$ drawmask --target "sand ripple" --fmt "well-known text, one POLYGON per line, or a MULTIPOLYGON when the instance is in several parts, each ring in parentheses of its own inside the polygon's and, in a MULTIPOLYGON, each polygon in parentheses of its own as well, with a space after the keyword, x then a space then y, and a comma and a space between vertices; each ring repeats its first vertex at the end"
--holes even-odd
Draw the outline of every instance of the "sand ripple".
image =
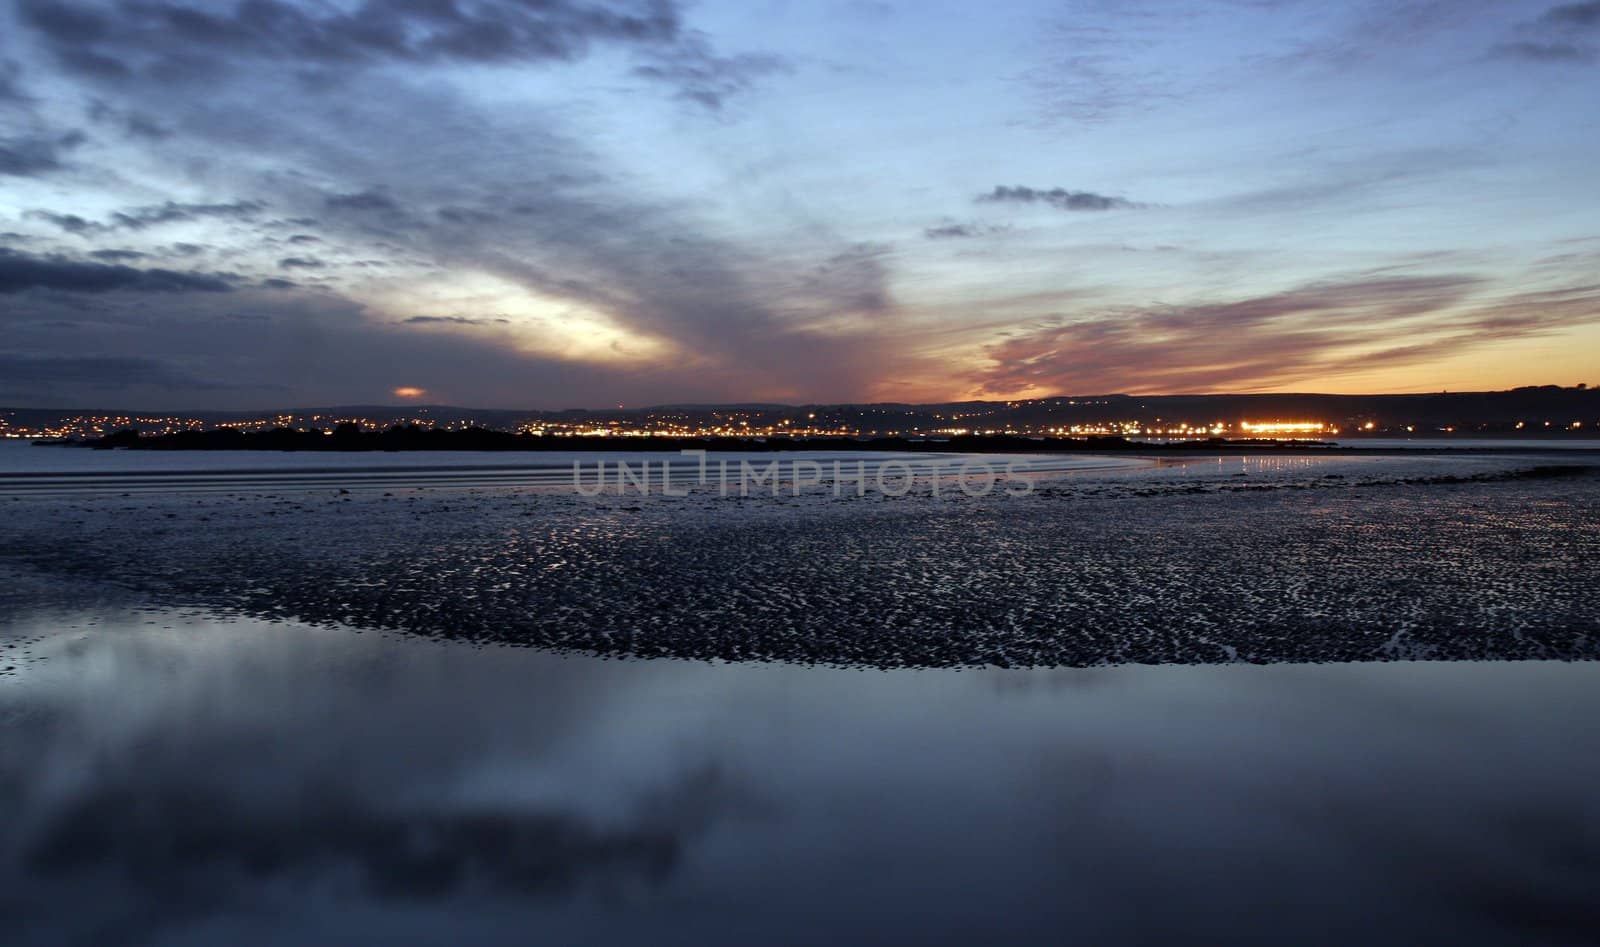
POLYGON ((1044 478, 1030 497, 932 498, 924 488, 905 498, 829 496, 825 490, 798 497, 583 497, 539 489, 311 490, 190 497, 116 496, 14 499, 1 507, 0 556, 26 592, 0 596, 0 611, 31 607, 113 591, 157 602, 498 643, 623 655, 787 661, 872 666, 1025 665, 1600 657, 1600 618, 1591 593, 1600 583, 1600 479, 1594 472, 1544 469, 1530 459, 1238 458, 1044 478))

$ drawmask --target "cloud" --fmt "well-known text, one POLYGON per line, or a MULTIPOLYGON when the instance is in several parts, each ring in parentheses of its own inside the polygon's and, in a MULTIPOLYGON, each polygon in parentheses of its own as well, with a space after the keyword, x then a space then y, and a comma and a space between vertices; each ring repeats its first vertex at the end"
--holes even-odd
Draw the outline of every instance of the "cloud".
POLYGON ((1053 317, 985 349, 992 364, 973 378, 979 391, 995 394, 1039 392, 1082 394, 1116 392, 1200 392, 1263 387, 1314 377, 1322 379, 1381 366, 1421 364, 1459 351, 1583 324, 1600 310, 1600 286, 1582 286, 1542 293, 1513 295, 1482 304, 1468 305, 1470 295, 1482 288, 1481 280, 1463 274, 1426 277, 1383 276, 1309 285, 1275 294, 1223 303, 1137 309, 1078 319, 1053 317))
POLYGON ((928 239, 935 240, 973 238, 1006 231, 1009 227, 974 222, 962 223, 951 221, 936 226, 925 228, 923 234, 928 239))
POLYGON ((321 260, 313 257, 289 257, 278 260, 278 266, 283 269, 318 269, 323 268, 327 265, 321 260))
POLYGON ((87 254, 95 259, 112 262, 127 262, 140 259, 147 258, 149 254, 137 251, 122 249, 102 249, 91 251, 87 254))
MULTIPOLYGON (((54 226, 87 239, 143 231, 181 220, 234 224, 215 236, 214 255, 252 280, 227 302, 279 311, 299 335, 278 345, 211 334, 207 318, 165 309, 166 323, 138 322, 140 355, 210 340, 230 361, 226 376, 302 386, 316 400, 360 399, 395 387, 384 359, 403 360, 405 381, 480 403, 570 405, 649 400, 860 398, 883 379, 895 380, 915 355, 890 341, 899 314, 890 290, 894 253, 809 224, 791 239, 724 238, 710 208, 653 195, 565 128, 563 115, 531 109, 509 120, 504 108, 477 104, 469 90, 413 69, 341 71, 333 97, 252 34, 240 55, 223 57, 221 39, 170 42, 146 28, 158 5, 107 7, 102 30, 91 22, 54 23, 44 32, 57 56, 68 46, 121 56, 128 77, 106 84, 78 72, 66 75, 119 114, 157 115, 175 134, 159 143, 123 143, 171 169, 173 181, 222 200, 145 202, 99 219, 76 204, 41 212, 54 226), (453 339, 444 324, 406 323, 392 300, 436 297, 466 319, 520 307, 490 352, 480 330, 453 339), (301 247, 315 217, 316 258, 348 260, 314 290, 276 277, 300 271, 279 261, 313 259, 301 247), (342 340, 338 368, 286 353, 287 343, 315 336, 342 340), (179 70, 184 55, 217 60, 215 81, 169 82, 156 63, 179 70), (353 296, 384 299, 368 311, 353 296), (112 26, 131 19, 136 29, 121 35, 112 26)), ((671 36, 622 49, 633 65, 656 68, 663 87, 693 88, 702 106, 720 102, 776 63, 721 55, 702 38, 675 28, 671 36)), ((32 1, 34 19, 85 10, 87 5, 32 1)), ((306 60, 316 70, 333 62, 378 63, 371 51, 355 58, 306 60)), ((276 4, 221 7, 229 20, 276 4)), ((174 249, 133 244, 136 250, 168 256, 174 249)), ((538 9, 570 9, 556 0, 538 9)))
POLYGON ((46 37, 65 67, 95 75, 145 73, 175 77, 219 70, 229 61, 241 59, 282 60, 345 67, 395 62, 527 62, 579 59, 592 43, 648 44, 670 42, 679 33, 678 13, 666 0, 644 0, 588 3, 554 0, 531 3, 489 0, 471 4, 450 2, 364 3, 352 8, 305 8, 280 0, 249 0, 228 6, 175 2, 119 4, 113 11, 61 0, 22 0, 23 21, 46 37))
POLYGON ((402 208, 390 197, 376 189, 352 193, 331 195, 325 199, 325 206, 331 210, 366 212, 398 213, 402 208))
POLYGON ((135 230, 142 230, 150 227, 169 223, 194 221, 203 218, 217 218, 243 220, 252 218, 267 207, 263 202, 252 200, 241 200, 227 203, 181 203, 170 201, 155 205, 133 208, 112 214, 114 225, 135 230))
POLYGON ((199 391, 222 387, 178 370, 158 359, 137 357, 95 356, 41 356, 0 353, 0 391, 12 398, 35 398, 42 392, 73 391, 119 391, 137 387, 178 387, 199 391))
POLYGON ((1541 22, 1559 26, 1578 28, 1600 27, 1600 0, 1591 0, 1591 2, 1578 3, 1562 5, 1551 8, 1540 18, 1541 22))
MULTIPOLYGON (((713 236, 693 205, 654 201, 635 192, 579 146, 550 129, 527 123, 508 128, 451 100, 435 101, 435 90, 411 90, 411 96, 376 99, 351 131, 368 149, 357 162, 341 151, 297 153, 294 161, 308 172, 356 185, 317 199, 333 207, 321 236, 334 243, 378 236, 405 249, 389 255, 424 260, 446 272, 484 274, 514 286, 544 309, 561 306, 603 323, 618 335, 616 359, 644 349, 669 352, 698 385, 715 385, 729 396, 798 397, 821 390, 855 396, 899 359, 885 352, 878 333, 894 316, 887 284, 892 254, 827 235, 777 246, 732 243, 713 236), (462 135, 483 134, 495 147, 465 150, 444 140, 435 145, 402 134, 396 118, 419 111, 449 114, 462 135), (412 168, 444 160, 454 170, 448 179, 414 173, 412 168), (374 232, 367 209, 376 210, 384 229, 374 232), (389 159, 398 152, 410 152, 406 163, 389 159)), ((528 342, 555 347, 572 332, 531 334, 528 342)))
POLYGON ((0 137, 0 174, 21 177, 37 176, 64 168, 64 156, 88 139, 80 132, 71 132, 63 135, 30 135, 15 137, 0 137))
POLYGON ((689 34, 672 46, 646 54, 647 62, 632 70, 636 76, 674 86, 677 98, 695 103, 713 111, 721 110, 730 97, 748 90, 761 78, 791 71, 791 65, 781 57, 765 54, 717 55, 702 34, 689 34))
POLYGON ((1545 42, 1517 41, 1498 45, 1494 50, 1499 54, 1513 57, 1546 62, 1591 62, 1597 57, 1594 49, 1565 42, 1545 42))
POLYGON ((119 110, 100 100, 95 100, 90 104, 89 115, 93 120, 103 125, 118 129, 130 136, 155 141, 170 138, 173 133, 157 121, 144 114, 119 110))
POLYGON ((1064 211, 1098 211, 1135 208, 1143 206, 1119 197, 1110 197, 1090 192, 1065 190, 1061 188, 1039 189, 1023 186, 996 186, 992 191, 978 196, 975 200, 981 203, 997 203, 1044 204, 1064 211))
POLYGON ((1594 45, 1578 41, 1587 32, 1600 27, 1600 2, 1583 2, 1552 7, 1540 16, 1519 26, 1516 32, 1519 37, 1497 44, 1492 51, 1499 55, 1546 63, 1590 63, 1600 57, 1594 45))
POLYGON ((51 224, 68 233, 83 236, 100 233, 112 229, 103 224, 88 220, 78 215, 39 210, 25 212, 24 216, 31 219, 39 219, 51 224))
MULTIPOLYGON (((43 36, 61 66, 87 78, 107 81, 146 78, 173 84, 224 75, 256 63, 287 62, 323 70, 351 70, 401 62, 408 65, 572 62, 585 58, 594 45, 634 50, 642 60, 633 74, 675 88, 675 96, 714 110, 764 76, 789 70, 786 61, 770 54, 718 54, 703 33, 686 30, 674 0, 540 0, 537 4, 515 0, 369 2, 350 8, 307 8, 282 0, 243 0, 231 6, 179 2, 123 3, 111 9, 65 0, 22 0, 22 21, 43 36)), ((127 127, 134 133, 162 130, 148 121, 127 127)))
MULTIPOLYGON (((836 379, 856 370, 852 358, 879 357, 876 349, 837 355, 800 336, 793 347, 791 366, 764 349, 782 344, 756 333, 747 344, 760 355, 745 366, 695 355, 695 370, 685 371, 684 360, 610 362, 531 351, 509 323, 485 322, 470 333, 460 324, 397 321, 342 297, 336 288, 310 289, 270 277, 223 293, 171 293, 152 306, 150 296, 134 292, 34 294, 22 305, 0 306, 0 322, 7 322, 3 350, 16 357, 55 358, 69 351, 81 356, 135 358, 170 367, 171 372, 141 374, 142 383, 128 388, 123 403, 162 409, 209 407, 249 409, 287 405, 368 403, 385 399, 398 383, 426 387, 443 403, 562 408, 618 403, 703 402, 723 400, 754 390, 764 374, 786 383, 836 379), (218 388, 212 379, 226 379, 227 388, 218 388)), ((12 404, 96 406, 98 389, 77 382, 86 376, 63 373, 52 387, 17 385, 3 400, 12 404)), ((730 353, 744 352, 747 342, 729 345, 730 353)))
POLYGON ((151 292, 197 292, 224 293, 233 290, 228 282, 216 276, 159 269, 138 269, 122 265, 79 262, 58 256, 38 257, 0 248, 0 293, 17 293, 32 289, 45 289, 78 293, 102 293, 116 291, 151 292))
POLYGON ((434 324, 465 325, 476 326, 494 324, 510 324, 510 320, 502 317, 470 317, 453 315, 451 316, 412 316, 401 321, 405 324, 421 325, 434 324))
MULTIPOLYGON (((110 232, 118 229, 140 231, 165 224, 196 221, 204 219, 251 220, 267 206, 261 201, 242 200, 226 203, 181 203, 170 201, 157 205, 139 206, 112 213, 107 223, 89 220, 76 214, 39 210, 28 211, 24 216, 45 221, 69 233, 86 237, 110 232)), ((193 244, 177 244, 176 247, 189 247, 193 244)))
POLYGON ((873 314, 884 313, 893 307, 888 288, 887 259, 892 255, 889 246, 871 243, 860 243, 834 254, 816 266, 802 278, 800 285, 806 294, 822 302, 826 310, 873 314))
POLYGON ((1048 16, 1037 32, 1035 54, 1024 60, 1039 63, 1025 69, 1014 78, 1025 86, 1037 109, 1039 124, 1050 125, 1064 119, 1078 126, 1104 123, 1127 114, 1177 102, 1194 94, 1203 82, 1204 58, 1187 57, 1171 45, 1174 25, 1208 15, 1206 5, 1165 6, 1158 11, 1138 2, 1095 5, 1097 17, 1068 11, 1048 16))
POLYGON ((436 213, 440 220, 450 223, 459 224, 491 223, 501 220, 500 215, 484 210, 469 208, 447 206, 438 209, 436 213))

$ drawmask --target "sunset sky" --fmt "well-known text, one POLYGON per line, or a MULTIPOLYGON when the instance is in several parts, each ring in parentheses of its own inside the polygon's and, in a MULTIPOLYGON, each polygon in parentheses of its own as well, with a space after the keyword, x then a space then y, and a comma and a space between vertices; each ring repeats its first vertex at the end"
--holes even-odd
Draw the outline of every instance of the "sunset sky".
POLYGON ((1600 3, 1242 1, 1224 2, 586 2, 582 0, 11 0, 0 10, 0 404, 18 406, 261 407, 396 401, 396 392, 441 403, 538 408, 714 401, 913 401, 1123 392, 1464 390, 1600 381, 1600 3))

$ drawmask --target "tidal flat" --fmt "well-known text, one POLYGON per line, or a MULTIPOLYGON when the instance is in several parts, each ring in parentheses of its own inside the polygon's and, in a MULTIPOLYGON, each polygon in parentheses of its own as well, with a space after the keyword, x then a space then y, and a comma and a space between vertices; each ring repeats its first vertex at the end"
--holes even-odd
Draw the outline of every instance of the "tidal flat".
POLYGON ((0 911, 8 944, 598 944, 1023 943, 1586 944, 1599 927, 1600 831, 1591 797, 1600 772, 1597 568, 1600 480, 1586 455, 1220 457, 1039 471, 1026 495, 969 495, 919 482, 903 497, 816 485, 747 495, 576 494, 546 477, 412 470, 382 479, 300 470, 245 481, 226 468, 160 481, 96 477, 0 494, 0 911))
POLYGON ((614 656, 757 660, 877 667, 1028 666, 1421 659, 1572 659, 1600 657, 1600 621, 1591 592, 1600 582, 1600 469, 1572 456, 1280 456, 1220 457, 1038 473, 1021 497, 998 488, 980 498, 918 482, 906 496, 779 484, 739 496, 702 486, 679 498, 619 489, 590 498, 542 479, 532 486, 430 480, 416 471, 376 481, 276 478, 269 482, 106 483, 0 497, 0 564, 15 573, 0 610, 101 597, 238 614, 614 656))

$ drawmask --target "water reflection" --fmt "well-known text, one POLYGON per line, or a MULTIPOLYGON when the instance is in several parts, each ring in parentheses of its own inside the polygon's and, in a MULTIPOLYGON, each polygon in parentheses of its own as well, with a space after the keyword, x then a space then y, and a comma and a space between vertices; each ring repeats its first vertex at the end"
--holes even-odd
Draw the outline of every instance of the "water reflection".
POLYGON ((1051 671, 877 672, 584 659, 282 625, 219 622, 161 614, 126 617, 89 632, 69 621, 11 633, 30 642, 21 672, 0 684, 0 804, 0 915, 21 919, 7 943, 216 942, 695 943, 1189 941, 1332 943, 1476 938, 1523 943, 1579 943, 1600 926, 1589 896, 1600 881, 1600 830, 1589 794, 1600 772, 1593 729, 1600 665, 1495 664, 1128 668, 1051 671))

